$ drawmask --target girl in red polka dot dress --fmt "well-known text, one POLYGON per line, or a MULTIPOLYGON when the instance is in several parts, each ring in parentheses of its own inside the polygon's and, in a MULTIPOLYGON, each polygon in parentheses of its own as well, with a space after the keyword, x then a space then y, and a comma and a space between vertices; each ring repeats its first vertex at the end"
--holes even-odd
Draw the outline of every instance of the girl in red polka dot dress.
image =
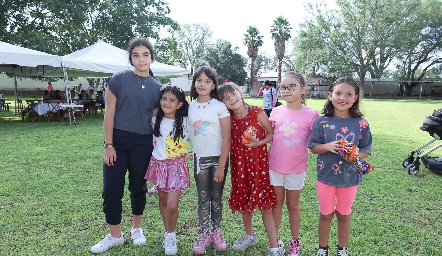
POLYGON ((268 255, 283 255, 283 252, 278 247, 276 230, 272 210, 276 205, 276 198, 273 186, 270 185, 267 151, 267 143, 271 142, 273 135, 273 129, 270 122, 263 109, 253 106, 249 106, 244 102, 242 93, 239 89, 237 85, 231 82, 227 82, 218 88, 220 100, 226 105, 231 114, 231 134, 232 139, 230 151, 231 181, 231 192, 229 200, 229 206, 233 213, 237 212, 241 213, 246 234, 240 237, 233 246, 233 250, 244 251, 249 247, 257 244, 256 237, 253 232, 252 221, 252 212, 257 208, 261 211, 263 222, 270 242, 271 248, 268 255))

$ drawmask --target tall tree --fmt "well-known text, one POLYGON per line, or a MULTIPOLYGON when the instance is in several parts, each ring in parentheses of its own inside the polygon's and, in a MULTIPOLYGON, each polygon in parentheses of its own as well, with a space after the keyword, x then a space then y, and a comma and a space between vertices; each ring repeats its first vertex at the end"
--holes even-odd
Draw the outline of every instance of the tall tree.
MULTIPOLYGON (((261 59, 260 68, 261 66, 261 71, 264 72, 273 71, 275 67, 276 65, 277 67, 277 60, 274 55, 270 54, 268 54, 264 52, 265 53, 260 53, 257 59, 259 58, 261 59)), ((256 74, 257 75, 261 73, 261 72, 258 71, 256 74)))
POLYGON ((207 24, 203 23, 204 24, 186 24, 182 25, 180 30, 177 33, 177 37, 179 48, 183 55, 181 61, 181 66, 191 69, 191 74, 193 74, 194 69, 198 67, 202 62, 204 55, 205 57, 207 47, 211 40, 212 32, 207 24))
POLYGON ((170 36, 165 38, 161 38, 157 40, 155 44, 156 60, 162 63, 168 64, 171 65, 177 65, 182 66, 184 69, 185 67, 182 63, 183 54, 180 50, 179 46, 179 42, 175 36, 170 36))
POLYGON ((251 60, 250 71, 250 80, 249 82, 250 88, 246 88, 246 92, 250 92, 248 91, 253 88, 253 84, 255 80, 254 67, 255 62, 258 56, 258 51, 260 46, 262 46, 263 42, 262 38, 263 38, 258 29, 254 26, 249 26, 247 29, 246 33, 244 35, 243 44, 247 46, 248 48, 247 53, 251 60))
MULTIPOLYGON (((397 56, 402 44, 404 33, 407 29, 406 22, 419 4, 421 0, 378 0, 374 1, 364 0, 337 0, 337 10, 323 10, 319 4, 314 8, 310 5, 308 10, 313 17, 302 25, 300 35, 301 49, 296 50, 298 55, 310 45, 315 51, 302 53, 311 55, 305 59, 318 60, 317 64, 310 63, 310 67, 321 67, 333 76, 356 73, 359 77, 362 85, 364 85, 366 75, 370 74, 371 78, 381 78, 392 61, 397 56), (323 58, 315 58, 317 53, 323 58), (318 41, 318 36, 322 42, 318 41)), ((363 86, 361 86, 361 96, 363 97, 363 86)))
POLYGON ((429 70, 433 71, 438 69, 442 62, 442 2, 438 0, 423 0, 421 5, 412 13, 407 21, 407 26, 404 30, 404 36, 402 39, 403 47, 397 57, 399 61, 396 65, 397 70, 396 74, 401 83, 401 88, 406 95, 411 95, 414 86, 418 86, 423 78, 429 70))
POLYGON ((329 73, 327 41, 328 39, 321 33, 321 29, 318 25, 311 22, 307 22, 300 24, 301 28, 297 36, 293 40, 294 49, 292 57, 293 61, 294 69, 308 76, 315 76, 319 73, 323 73, 323 75, 327 75, 329 73))
POLYGON ((106 0, 79 0, 74 2, 70 0, 53 1, 19 0, 3 1, 0 6, 1 21, 0 40, 53 54, 64 55, 92 44, 99 40, 106 41, 120 48, 126 48, 128 40, 136 36, 144 36, 158 39, 160 29, 165 26, 177 28, 178 24, 166 15, 170 13, 168 5, 164 0, 128 0, 124 1, 106 0))
POLYGON ((244 85, 247 74, 245 71, 246 62, 244 57, 238 53, 237 54, 238 47, 232 47, 231 42, 222 39, 218 39, 213 45, 209 45, 205 54, 204 59, 204 63, 216 69, 217 73, 219 76, 219 81, 220 85, 225 78, 230 78, 232 82, 234 82, 241 86, 244 85))
POLYGON ((281 81, 282 63, 285 53, 286 43, 287 40, 291 38, 290 34, 292 29, 289 22, 288 22, 286 18, 280 16, 276 18, 271 26, 270 32, 273 40, 274 40, 274 45, 276 56, 278 60, 278 85, 279 85, 281 81))

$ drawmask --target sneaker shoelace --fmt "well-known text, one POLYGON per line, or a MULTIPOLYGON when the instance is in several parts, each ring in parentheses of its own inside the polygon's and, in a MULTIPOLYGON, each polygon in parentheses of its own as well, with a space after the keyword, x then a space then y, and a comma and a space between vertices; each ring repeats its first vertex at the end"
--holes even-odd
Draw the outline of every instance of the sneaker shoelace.
POLYGON ((318 252, 317 256, 327 256, 327 250, 323 249, 319 249, 318 252))
POLYGON ((99 242, 99 246, 102 247, 112 246, 113 242, 114 244, 113 240, 115 239, 117 238, 115 238, 110 234, 108 234, 104 239, 99 242))
POLYGON ((348 256, 348 252, 345 248, 342 250, 338 250, 338 256, 348 256))
POLYGON ((205 246, 206 242, 206 236, 202 234, 200 234, 197 239, 196 245, 199 247, 205 246))
POLYGON ((103 246, 109 244, 107 243, 111 243, 112 239, 112 238, 111 234, 108 234, 104 239, 100 241, 100 246, 103 246))
POLYGON ((175 246, 175 242, 173 238, 170 236, 168 236, 165 240, 165 247, 168 247, 175 246))
POLYGON ((136 228, 132 234, 132 238, 135 240, 141 238, 141 230, 140 228, 136 228))
POLYGON ((218 243, 224 243, 224 239, 222 234, 220 233, 222 232, 216 231, 215 230, 213 237, 217 244, 218 243))
POLYGON ((248 239, 248 235, 246 234, 242 236, 238 239, 238 240, 237 244, 241 246, 244 246, 246 242, 248 239))
POLYGON ((273 252, 269 252, 268 255, 275 256, 284 256, 284 254, 278 250, 279 251, 273 252))

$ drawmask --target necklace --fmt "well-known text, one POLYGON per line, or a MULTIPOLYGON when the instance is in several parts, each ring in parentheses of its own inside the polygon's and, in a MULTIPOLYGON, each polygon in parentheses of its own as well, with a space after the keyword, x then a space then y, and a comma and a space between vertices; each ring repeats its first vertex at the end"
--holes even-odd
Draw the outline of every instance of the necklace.
POLYGON ((198 105, 198 108, 206 108, 206 106, 210 104, 210 99, 209 101, 203 102, 201 103, 197 101, 198 105))
POLYGON ((148 77, 142 77, 144 78, 144 82, 142 82, 139 75, 135 74, 136 77, 140 84, 142 89, 144 89, 146 84, 147 84, 147 81, 148 77))

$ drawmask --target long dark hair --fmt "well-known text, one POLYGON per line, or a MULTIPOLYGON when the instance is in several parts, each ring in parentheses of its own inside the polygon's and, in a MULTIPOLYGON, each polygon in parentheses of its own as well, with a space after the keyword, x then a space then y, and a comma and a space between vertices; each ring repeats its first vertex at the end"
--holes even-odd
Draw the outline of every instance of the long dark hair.
MULTIPOLYGON (((129 42, 127 50, 129 57, 129 61, 132 66, 133 66, 132 57, 132 52, 135 47, 140 46, 144 46, 148 49, 149 49, 152 62, 154 61, 155 57, 155 53, 152 45, 148 39, 143 37, 135 37, 129 42)), ((157 80, 152 71, 150 67, 149 69, 149 76, 150 76, 157 80)))
POLYGON ((215 69, 211 67, 207 66, 202 66, 198 68, 194 74, 192 82, 190 94, 191 100, 198 98, 198 94, 195 87, 195 83, 198 77, 203 73, 209 78, 212 80, 215 85, 215 88, 210 92, 210 96, 218 100, 219 99, 218 94, 218 85, 217 76, 218 76, 215 69))
MULTIPOLYGON (((172 134, 173 132, 173 140, 176 142, 178 139, 183 137, 184 135, 183 129, 184 119, 188 114, 188 107, 189 105, 186 99, 184 91, 180 87, 172 85, 166 85, 161 88, 160 93, 160 103, 164 93, 169 92, 173 93, 177 97, 178 101, 184 103, 180 108, 176 110, 175 115, 175 119, 172 134)), ((158 137, 162 136, 160 132, 160 126, 161 122, 164 117, 164 112, 160 106, 157 114, 154 126, 154 136, 158 137)), ((161 102, 159 105, 161 106, 161 102)))
MULTIPOLYGON (((363 115, 359 108, 359 104, 360 100, 359 93, 360 92, 358 84, 351 78, 349 77, 341 77, 336 80, 333 84, 331 84, 328 91, 329 95, 332 93, 334 89, 337 85, 345 83, 351 85, 355 88, 355 95, 358 95, 357 99, 350 108, 349 111, 350 117, 354 118, 358 117, 362 117, 363 115)), ((323 114, 327 117, 332 117, 334 114, 334 107, 330 99, 328 97, 327 100, 322 111, 322 115, 323 114)))

